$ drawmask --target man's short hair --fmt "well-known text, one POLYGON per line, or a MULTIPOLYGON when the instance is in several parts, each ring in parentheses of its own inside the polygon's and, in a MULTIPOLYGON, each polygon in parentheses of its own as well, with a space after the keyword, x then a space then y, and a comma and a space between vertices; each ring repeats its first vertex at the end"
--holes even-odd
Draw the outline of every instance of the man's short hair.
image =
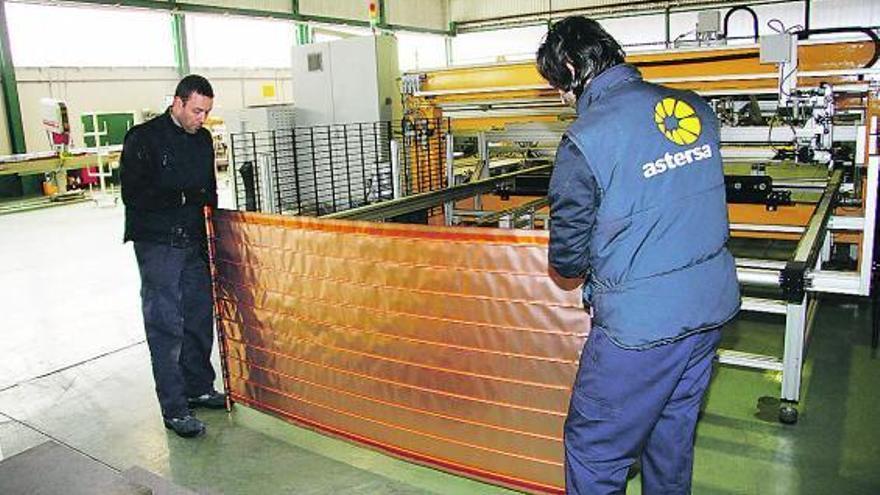
POLYGON ((206 97, 213 98, 214 96, 213 90, 209 81, 200 75, 192 74, 181 79, 176 88, 175 93, 175 97, 180 97, 185 103, 194 92, 206 97))
POLYGON ((625 54, 618 42, 602 28, 598 22, 582 16, 572 16, 564 19, 551 26, 537 52, 537 68, 540 74, 555 88, 565 91, 572 91, 578 98, 589 81, 607 69, 624 62, 625 54), (574 69, 574 76, 569 70, 565 63, 571 64, 574 69))

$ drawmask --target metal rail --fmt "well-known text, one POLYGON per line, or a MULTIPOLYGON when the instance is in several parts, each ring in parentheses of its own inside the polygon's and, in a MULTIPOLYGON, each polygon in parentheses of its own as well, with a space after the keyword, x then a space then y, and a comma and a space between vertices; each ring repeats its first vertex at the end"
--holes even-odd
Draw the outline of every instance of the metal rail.
POLYGON ((806 289, 806 271, 815 267, 827 230, 826 228, 834 208, 834 201, 842 183, 843 171, 839 169, 834 171, 828 182, 819 202, 812 215, 804 233, 799 241, 793 256, 782 271, 781 278, 782 287, 787 300, 794 303, 802 300, 806 289))
POLYGON ((376 204, 366 206, 322 216, 322 218, 335 219, 378 221, 442 205, 446 202, 467 198, 479 194, 490 192, 513 181, 517 176, 542 172, 549 172, 553 165, 543 165, 513 172, 469 183, 376 204))
POLYGON ((503 217, 509 217, 514 220, 524 214, 531 213, 548 205, 550 200, 546 197, 543 197, 518 206, 503 210, 497 211, 481 217, 476 221, 477 225, 486 225, 498 223, 503 217))

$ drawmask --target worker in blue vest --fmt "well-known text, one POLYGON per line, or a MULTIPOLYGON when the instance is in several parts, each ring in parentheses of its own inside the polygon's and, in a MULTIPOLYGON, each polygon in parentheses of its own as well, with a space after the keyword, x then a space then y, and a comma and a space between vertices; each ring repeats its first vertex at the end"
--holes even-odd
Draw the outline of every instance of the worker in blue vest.
POLYGON ((622 48, 596 21, 582 17, 569 17, 552 26, 537 53, 537 69, 577 111, 577 117, 559 144, 549 190, 550 208, 549 265, 564 278, 584 278, 583 301, 592 318, 592 329, 583 350, 564 429, 566 492, 577 494, 624 493, 629 469, 640 459, 643 493, 647 495, 690 494, 695 430, 701 402, 710 380, 713 359, 721 336, 721 326, 739 312, 740 298, 734 260, 725 246, 729 230, 717 120, 709 108, 696 94, 647 83, 635 67, 625 63, 622 48))

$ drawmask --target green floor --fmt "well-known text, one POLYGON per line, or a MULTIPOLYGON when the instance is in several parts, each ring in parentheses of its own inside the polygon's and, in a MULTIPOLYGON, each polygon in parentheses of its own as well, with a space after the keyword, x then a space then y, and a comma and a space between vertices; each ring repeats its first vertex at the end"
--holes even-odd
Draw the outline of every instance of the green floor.
MULTIPOLYGON (((0 216, 0 260, 0 314, 4 314, 0 344, 0 458, 6 458, 53 438, 121 472, 138 466, 200 493, 249 494, 378 494, 415 493, 462 494, 502 493, 506 490, 418 466, 308 431, 238 405, 233 412, 200 412, 210 429, 206 437, 188 441, 167 433, 159 418, 139 314, 137 275, 130 246, 121 244, 121 209, 83 204, 0 216)), ((694 480, 694 494, 879 494, 880 486, 880 431, 873 420, 880 407, 880 364, 870 348, 870 304, 851 299, 825 298, 820 303, 805 366, 799 424, 792 426, 777 423, 779 374, 723 367, 716 373, 698 431, 694 480)), ((743 318, 727 328, 724 347, 781 355, 781 321, 770 317, 743 318)), ((631 481, 629 493, 639 493, 637 476, 631 481)))

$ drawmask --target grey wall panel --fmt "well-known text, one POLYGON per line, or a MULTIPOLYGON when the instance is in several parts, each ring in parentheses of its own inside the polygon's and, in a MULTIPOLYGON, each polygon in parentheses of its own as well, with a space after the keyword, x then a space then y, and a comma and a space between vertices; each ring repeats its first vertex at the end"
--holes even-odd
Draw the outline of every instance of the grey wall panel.
POLYGON ((385 0, 386 14, 386 22, 393 25, 401 25, 440 30, 447 30, 449 22, 447 7, 447 0, 385 0))
POLYGON ((292 2, 289 0, 178 0, 178 3, 202 5, 225 8, 233 8, 264 11, 282 13, 292 13, 292 2))
POLYGON ((365 21, 369 21, 369 17, 368 6, 366 0, 299 0, 300 13, 304 15, 308 15, 334 17, 365 21))
POLYGON ((467 0, 450 0, 449 10, 452 22, 471 21, 490 18, 549 10, 549 0, 487 0, 483 1, 467 0))

